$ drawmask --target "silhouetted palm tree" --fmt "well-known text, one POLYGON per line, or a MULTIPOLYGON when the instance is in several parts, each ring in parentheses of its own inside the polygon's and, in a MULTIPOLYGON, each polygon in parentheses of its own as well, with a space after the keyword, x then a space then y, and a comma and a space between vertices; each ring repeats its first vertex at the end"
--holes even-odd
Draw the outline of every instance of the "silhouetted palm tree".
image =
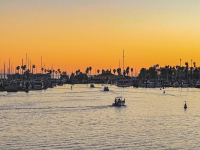
POLYGON ((91 72, 92 68, 90 65, 89 69, 90 71, 90 75, 91 77, 91 72))
POLYGON ((66 71, 64 71, 63 70, 62 75, 66 75, 66 71))
POLYGON ((89 68, 87 67, 85 72, 86 74, 87 75, 89 71, 89 68))
POLYGON ((126 71, 127 77, 129 73, 129 69, 131 68, 127 67, 125 73, 126 71))
POLYGON ((185 62, 186 68, 186 78, 188 82, 188 62, 185 62))
POLYGON ((126 71, 124 69, 123 71, 123 76, 127 75, 126 74, 126 71))
POLYGON ((52 74, 52 70, 49 70, 50 76, 52 74))
POLYGON ((35 69, 35 65, 32 65, 32 74, 33 72, 34 67, 35 69))
POLYGON ((117 69, 113 69, 113 73, 115 74, 116 70, 117 69))
POLYGON ((117 71, 118 75, 121 75, 121 68, 118 68, 117 71))
POLYGON ((133 68, 131 68, 131 73, 133 77, 133 68))
POLYGON ((99 75, 100 70, 98 68, 97 72, 99 75))
POLYGON ((55 71, 56 75, 56 79, 57 77, 57 71, 55 71))
POLYGON ((51 71, 53 72, 53 77, 54 79, 54 74, 55 70, 51 71))
POLYGON ((193 62, 194 68, 196 67, 196 62, 193 62))
POLYGON ((80 73, 80 69, 79 69, 76 71, 76 75, 78 75, 80 73))
POLYGON ((43 72, 44 68, 41 68, 42 72, 43 75, 43 72))
POLYGON ((18 74, 19 72, 20 67, 18 66, 17 65, 16 70, 18 70, 18 74))
POLYGON ((146 68, 142 68, 140 71, 139 76, 140 79, 144 80, 145 78, 146 68))
POLYGON ((59 79, 60 69, 57 70, 58 76, 59 79))

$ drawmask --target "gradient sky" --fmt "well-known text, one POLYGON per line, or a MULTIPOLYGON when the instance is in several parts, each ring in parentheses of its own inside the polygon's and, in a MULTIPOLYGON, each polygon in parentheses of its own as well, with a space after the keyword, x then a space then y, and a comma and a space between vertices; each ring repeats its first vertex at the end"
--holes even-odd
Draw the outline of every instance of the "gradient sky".
POLYGON ((84 72, 87 67, 91 66, 93 74, 96 69, 113 69, 119 67, 119 59, 122 63, 123 48, 125 51, 125 67, 135 68, 139 71, 142 67, 149 67, 159 63, 160 66, 169 65, 174 66, 180 64, 180 57, 182 60, 182 66, 186 61, 190 63, 192 58, 199 67, 200 65, 200 0, 194 0, 129 0, 75 0, 71 1, 65 0, 1 0, 0 4, 0 68, 3 68, 3 61, 8 65, 9 56, 14 67, 21 64, 22 58, 25 60, 27 54, 29 58, 39 69, 40 65, 41 55, 43 56, 43 63, 47 69, 53 65, 54 69, 60 68, 62 72, 65 70, 69 74, 79 69, 84 72))

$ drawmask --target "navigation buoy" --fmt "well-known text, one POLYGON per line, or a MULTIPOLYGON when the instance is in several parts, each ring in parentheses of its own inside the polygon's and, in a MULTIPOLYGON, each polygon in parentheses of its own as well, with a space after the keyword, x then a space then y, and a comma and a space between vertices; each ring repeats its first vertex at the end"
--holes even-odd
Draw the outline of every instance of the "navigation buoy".
POLYGON ((185 102, 184 107, 186 110, 187 106, 186 101, 185 102))

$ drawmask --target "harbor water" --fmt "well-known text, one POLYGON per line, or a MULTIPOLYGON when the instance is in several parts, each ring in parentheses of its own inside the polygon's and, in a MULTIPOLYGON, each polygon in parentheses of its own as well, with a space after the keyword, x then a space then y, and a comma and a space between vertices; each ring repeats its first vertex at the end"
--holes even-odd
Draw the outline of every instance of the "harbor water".
POLYGON ((145 149, 200 149, 200 130, 199 126, 200 122, 200 89, 192 88, 168 88, 164 89, 156 88, 120 88, 113 85, 109 85, 109 91, 103 91, 104 86, 96 83, 92 89, 88 83, 82 85, 73 85, 71 91, 71 85, 59 86, 55 88, 40 91, 18 92, 14 93, 0 92, 0 149, 55 149, 145 149), (126 106, 120 107, 114 107, 112 104, 116 96, 121 96, 125 97, 126 102, 126 106), (188 108, 183 109, 186 100, 188 108))

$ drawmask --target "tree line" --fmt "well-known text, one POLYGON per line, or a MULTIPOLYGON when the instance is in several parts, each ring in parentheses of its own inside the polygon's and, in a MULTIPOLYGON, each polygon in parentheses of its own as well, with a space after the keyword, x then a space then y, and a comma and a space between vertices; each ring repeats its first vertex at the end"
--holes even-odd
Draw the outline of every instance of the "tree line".
POLYGON ((172 80, 180 80, 178 81, 185 80, 199 80, 200 78, 200 67, 196 67, 196 63, 194 62, 192 67, 188 67, 188 63, 186 61, 185 66, 171 66, 167 65, 163 67, 159 67, 159 64, 157 64, 148 68, 142 68, 139 73, 138 78, 142 80, 149 79, 155 79, 172 80))

